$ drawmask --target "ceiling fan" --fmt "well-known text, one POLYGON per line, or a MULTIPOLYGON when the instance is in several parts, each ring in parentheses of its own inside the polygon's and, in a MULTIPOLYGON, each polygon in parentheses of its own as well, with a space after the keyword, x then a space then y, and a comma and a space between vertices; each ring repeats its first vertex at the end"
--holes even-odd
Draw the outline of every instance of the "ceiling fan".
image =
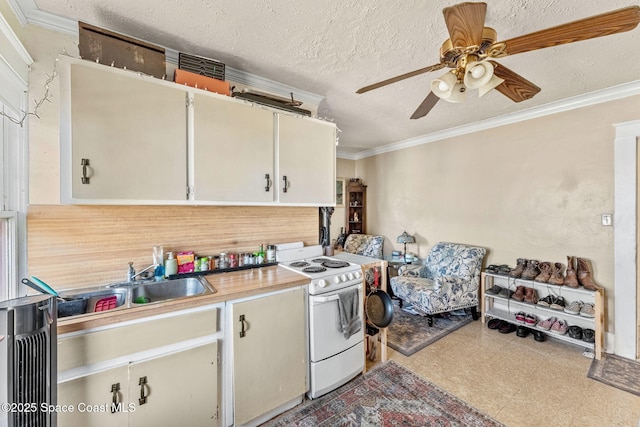
POLYGON ((427 115, 440 99, 452 102, 463 102, 466 89, 478 89, 479 97, 494 88, 515 102, 520 102, 531 98, 539 92, 540 88, 515 72, 498 63, 492 59, 614 34, 632 30, 640 23, 640 6, 632 6, 593 16, 502 41, 497 41, 497 32, 492 28, 484 27, 487 3, 466 2, 442 9, 450 38, 443 43, 440 49, 440 62, 436 64, 366 86, 355 92, 361 94, 421 74, 446 68, 452 69, 431 83, 431 91, 410 118, 417 119, 427 115))

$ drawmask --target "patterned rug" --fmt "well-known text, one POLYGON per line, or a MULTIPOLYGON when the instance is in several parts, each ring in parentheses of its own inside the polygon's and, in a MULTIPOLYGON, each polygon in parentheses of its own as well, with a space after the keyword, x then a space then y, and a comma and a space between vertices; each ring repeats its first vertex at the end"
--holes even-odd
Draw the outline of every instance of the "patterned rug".
POLYGON ((394 300, 394 310, 393 319, 387 330, 387 342, 388 346, 408 357, 450 333, 472 321, 471 314, 466 312, 462 315, 444 315, 447 317, 434 317, 434 323, 432 327, 428 327, 428 321, 427 317, 416 314, 410 314, 399 308, 399 302, 394 300))
POLYGON ((263 424, 264 427, 304 426, 435 426, 504 426, 502 424, 403 367, 393 361, 387 361, 339 388, 315 400, 306 400, 294 408, 263 424))
POLYGON ((640 396, 640 362, 635 361, 611 354, 603 354, 601 360, 593 360, 589 371, 587 375, 590 378, 619 389, 640 396))

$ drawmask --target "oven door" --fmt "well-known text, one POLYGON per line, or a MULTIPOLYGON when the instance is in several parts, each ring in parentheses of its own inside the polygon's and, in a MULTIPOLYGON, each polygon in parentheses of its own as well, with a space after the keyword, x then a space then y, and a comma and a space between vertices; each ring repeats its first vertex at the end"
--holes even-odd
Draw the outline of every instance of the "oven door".
POLYGON ((309 296, 310 312, 310 358, 312 362, 317 362, 342 352, 363 341, 364 337, 363 294, 361 282, 342 289, 338 292, 331 292, 323 294, 309 296), (343 335, 339 324, 338 301, 340 292, 345 292, 354 289, 358 289, 359 301, 358 313, 362 322, 362 325, 360 330, 347 339, 343 335))

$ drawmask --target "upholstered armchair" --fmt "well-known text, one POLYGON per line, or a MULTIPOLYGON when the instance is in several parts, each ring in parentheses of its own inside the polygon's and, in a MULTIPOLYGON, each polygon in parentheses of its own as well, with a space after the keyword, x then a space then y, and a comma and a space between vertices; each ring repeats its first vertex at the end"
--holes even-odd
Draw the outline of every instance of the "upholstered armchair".
POLYGON ((345 239, 344 250, 345 252, 368 257, 382 259, 383 257, 383 252, 384 236, 379 236, 363 234, 351 234, 345 239))
POLYGON ((479 318, 478 310, 479 298, 480 275, 486 249, 454 243, 440 242, 432 247, 427 257, 421 265, 409 265, 401 266, 397 276, 391 278, 390 282, 393 293, 402 301, 412 305, 419 311, 429 316, 428 325, 433 326, 433 315, 440 313, 466 308, 470 308, 474 321, 479 318))

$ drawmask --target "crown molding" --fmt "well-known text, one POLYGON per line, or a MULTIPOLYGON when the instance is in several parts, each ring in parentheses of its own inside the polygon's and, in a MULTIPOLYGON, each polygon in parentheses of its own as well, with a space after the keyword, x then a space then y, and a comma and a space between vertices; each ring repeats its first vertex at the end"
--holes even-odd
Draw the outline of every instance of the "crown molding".
MULTIPOLYGON (((225 68, 225 76, 228 80, 276 94, 283 97, 287 98, 293 93, 298 101, 315 105, 319 105, 324 98, 323 96, 299 89, 292 86, 265 78, 227 66, 225 68)), ((29 23, 77 37, 78 35, 78 25, 77 21, 39 10, 34 0, 8 0, 19 19, 25 25, 29 23)), ((165 47, 165 54, 167 62, 178 65, 178 51, 165 47)))
POLYGON ((508 114, 494 118, 416 137, 392 143, 355 153, 338 153, 339 158, 358 160, 381 154, 408 148, 459 136, 545 116, 619 99, 640 94, 640 80, 623 84, 577 96, 554 102, 522 111, 508 114))
POLYGON ((0 13, 0 34, 3 35, 10 44, 15 52, 19 55, 22 60, 27 66, 31 65, 34 61, 20 40, 4 17, 0 13))

